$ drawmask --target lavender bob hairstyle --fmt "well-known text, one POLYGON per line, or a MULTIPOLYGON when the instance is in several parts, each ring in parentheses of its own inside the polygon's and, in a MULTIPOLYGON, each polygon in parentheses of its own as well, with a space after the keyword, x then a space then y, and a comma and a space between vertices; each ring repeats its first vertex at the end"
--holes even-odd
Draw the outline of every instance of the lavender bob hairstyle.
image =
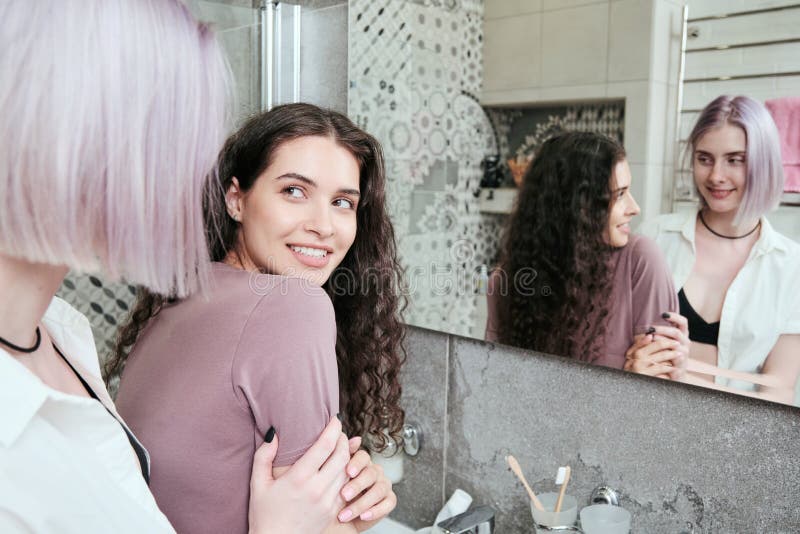
POLYGON ((742 128, 746 136, 746 163, 747 171, 743 199, 735 218, 735 223, 758 218, 778 206, 784 187, 784 177, 780 149, 780 142, 776 126, 765 106, 750 97, 744 96, 731 97, 723 95, 716 98, 702 110, 689 136, 688 145, 692 159, 697 143, 708 131, 728 124, 742 128))
POLYGON ((230 87, 229 67, 215 37, 206 25, 198 23, 180 0, 38 0, 34 2, 0 1, 0 167, 0 253, 32 261, 66 266, 79 271, 101 270, 112 278, 122 277, 160 293, 182 296, 205 286, 208 264, 202 210, 204 185, 226 133, 230 87))

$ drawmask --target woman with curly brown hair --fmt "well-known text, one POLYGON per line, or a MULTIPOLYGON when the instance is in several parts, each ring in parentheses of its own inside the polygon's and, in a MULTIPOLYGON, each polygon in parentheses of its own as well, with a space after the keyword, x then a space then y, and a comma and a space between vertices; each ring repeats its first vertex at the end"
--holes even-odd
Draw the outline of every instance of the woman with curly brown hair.
POLYGON ((639 335, 655 336, 656 340, 647 348, 650 360, 660 364, 647 367, 646 373, 656 375, 680 374, 686 357, 684 344, 655 333, 655 327, 665 329, 668 321, 680 326, 682 317, 673 317, 678 305, 669 270, 657 246, 650 240, 630 233, 630 220, 641 211, 630 191, 631 175, 623 147, 608 137, 588 132, 572 132, 553 137, 544 143, 526 173, 516 206, 510 217, 503 241, 499 268, 492 273, 489 286, 489 316, 485 338, 489 340, 621 369, 626 366, 626 355, 639 335))
MULTIPOLYGON (((262 441, 281 438, 274 464, 277 477, 295 463, 314 442, 331 416, 340 413, 348 434, 377 436, 379 447, 387 432, 396 435, 402 423, 398 374, 402 361, 399 280, 394 234, 385 208, 383 159, 379 143, 340 114, 306 104, 290 104, 253 117, 227 141, 220 156, 217 189, 206 206, 209 247, 214 267, 210 294, 171 302, 145 291, 120 335, 120 343, 107 369, 111 375, 122 372, 117 403, 121 411, 154 456, 151 489, 161 507, 180 532, 247 532, 247 500, 251 453, 262 441), (124 350, 135 343, 128 358, 124 350)), ((355 480, 344 487, 340 521, 325 532, 348 532, 365 529, 393 508, 396 500, 388 481, 376 470, 375 480, 355 480)))

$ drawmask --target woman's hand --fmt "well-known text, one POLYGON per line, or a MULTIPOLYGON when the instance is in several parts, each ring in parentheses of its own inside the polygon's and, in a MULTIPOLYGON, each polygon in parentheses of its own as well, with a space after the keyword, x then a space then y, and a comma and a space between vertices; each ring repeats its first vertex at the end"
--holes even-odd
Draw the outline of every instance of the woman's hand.
POLYGON ((349 443, 341 428, 341 423, 334 417, 311 448, 292 466, 278 478, 274 478, 272 464, 278 449, 278 436, 269 443, 264 442, 255 453, 250 486, 249 523, 251 534, 284 534, 288 532, 321 533, 333 522, 344 504, 339 491, 348 479, 345 469, 350 459, 349 443))
POLYGON ((635 336, 633 345, 626 352, 625 370, 647 375, 676 380, 681 380, 685 377, 690 347, 690 341, 688 335, 688 322, 684 317, 676 313, 666 312, 661 316, 675 326, 651 326, 646 333, 635 336))
POLYGON ((679 354, 677 358, 673 359, 672 364, 674 368, 670 374, 669 378, 676 380, 681 380, 685 377, 690 351, 691 342, 689 338, 688 327, 688 319, 677 313, 664 312, 661 316, 675 326, 654 326, 654 339, 672 339, 680 344, 676 350, 679 354))
POLYGON ((626 359, 623 369, 641 374, 663 378, 668 378, 675 369, 672 363, 673 359, 680 358, 678 350, 679 343, 673 340, 665 338, 659 339, 654 339, 654 333, 636 335, 632 346, 626 352, 626 359))
POLYGON ((338 514, 338 519, 342 522, 352 521, 357 530, 361 531, 366 530, 385 517, 395 508, 397 501, 396 496, 392 490, 392 484, 385 475, 381 466, 372 463, 369 454, 363 450, 358 450, 361 443, 361 438, 354 438, 350 440, 352 457, 347 467, 347 474, 352 478, 342 489, 341 496, 350 504, 338 514))

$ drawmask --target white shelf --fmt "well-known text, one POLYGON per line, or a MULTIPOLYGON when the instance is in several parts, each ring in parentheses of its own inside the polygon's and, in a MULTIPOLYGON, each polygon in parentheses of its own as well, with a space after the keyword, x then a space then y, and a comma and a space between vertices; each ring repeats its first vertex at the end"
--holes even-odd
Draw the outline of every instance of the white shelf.
POLYGON ((479 209, 481 213, 504 214, 509 214, 513 207, 517 194, 517 188, 483 188, 480 190, 479 205, 479 209))

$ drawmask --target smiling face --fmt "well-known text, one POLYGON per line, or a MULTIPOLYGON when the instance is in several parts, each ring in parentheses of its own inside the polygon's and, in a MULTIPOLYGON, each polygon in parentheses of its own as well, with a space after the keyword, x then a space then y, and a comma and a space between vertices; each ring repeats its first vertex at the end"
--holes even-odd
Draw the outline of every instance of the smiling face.
POLYGON ((640 209, 630 191, 631 181, 631 174, 628 162, 624 159, 615 164, 610 180, 611 194, 611 204, 609 208, 609 214, 607 227, 603 235, 604 242, 614 247, 622 247, 628 243, 630 232, 630 220, 640 213, 640 209))
MULTIPOLYGON (((241 223, 238 252, 245 269, 261 269, 274 274, 305 278, 318 286, 324 284, 346 255, 356 237, 356 211, 359 199, 360 170, 357 160, 349 151, 328 137, 308 136, 284 142, 274 152, 271 164, 256 180, 252 188, 243 194, 235 177, 225 197, 229 214, 241 223)), ((233 252, 226 261, 237 257, 233 252)))
POLYGON ((698 139, 693 152, 693 173, 696 186, 700 194, 711 211, 719 213, 735 212, 741 203, 745 191, 746 175, 746 135, 743 129, 737 126, 726 124, 720 127, 711 129, 698 139))

